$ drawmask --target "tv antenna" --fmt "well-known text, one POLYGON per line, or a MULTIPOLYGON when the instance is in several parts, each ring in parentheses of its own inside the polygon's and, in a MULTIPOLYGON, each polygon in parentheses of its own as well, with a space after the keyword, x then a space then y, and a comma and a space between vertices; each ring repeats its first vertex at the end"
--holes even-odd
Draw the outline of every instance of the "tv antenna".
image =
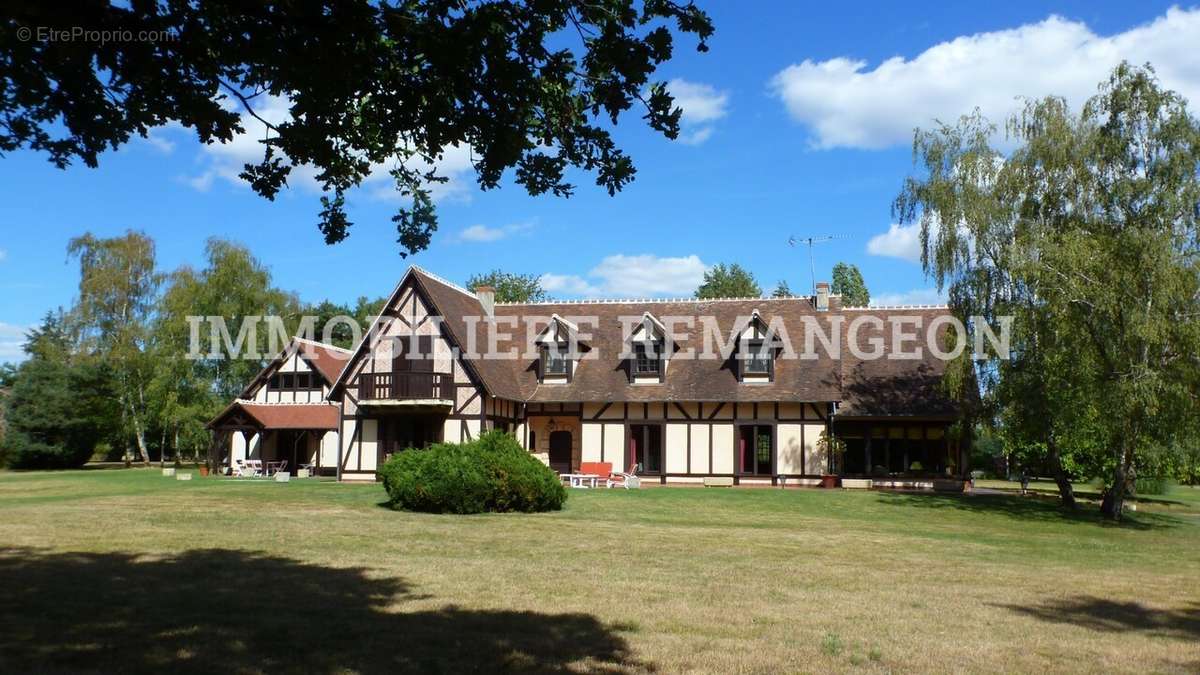
POLYGON ((810 269, 812 285, 812 291, 814 295, 816 294, 815 275, 815 267, 813 255, 813 245, 840 239, 848 239, 847 235, 833 235, 802 237, 798 238, 791 234, 787 240, 789 246, 794 247, 799 244, 807 244, 810 260, 810 269))

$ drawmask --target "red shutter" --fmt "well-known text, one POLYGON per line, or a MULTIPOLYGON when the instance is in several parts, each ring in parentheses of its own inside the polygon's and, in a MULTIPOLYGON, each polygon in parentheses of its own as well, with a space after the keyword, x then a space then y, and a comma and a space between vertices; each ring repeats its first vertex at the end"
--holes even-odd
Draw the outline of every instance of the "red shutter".
POLYGON ((629 443, 629 455, 628 464, 626 468, 627 472, 632 473, 636 472, 637 442, 636 435, 632 434, 632 427, 629 443))

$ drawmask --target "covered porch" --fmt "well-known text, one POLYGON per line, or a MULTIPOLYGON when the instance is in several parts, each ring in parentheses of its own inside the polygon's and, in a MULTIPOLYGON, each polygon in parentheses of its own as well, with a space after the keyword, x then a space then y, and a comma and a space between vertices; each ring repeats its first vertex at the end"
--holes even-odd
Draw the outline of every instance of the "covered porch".
POLYGON ((305 470, 311 476, 336 473, 337 431, 340 410, 333 404, 260 404, 238 400, 229 406, 208 425, 213 435, 214 465, 222 475, 235 474, 239 466, 249 461, 261 469, 264 475, 278 470, 294 476, 305 470))

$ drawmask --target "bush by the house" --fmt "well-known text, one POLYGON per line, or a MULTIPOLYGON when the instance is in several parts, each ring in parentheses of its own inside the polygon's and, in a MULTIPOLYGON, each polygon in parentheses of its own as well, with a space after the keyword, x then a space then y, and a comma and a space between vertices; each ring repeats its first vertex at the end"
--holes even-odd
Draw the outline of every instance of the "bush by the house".
POLYGON ((511 435, 496 431, 483 434, 476 440, 462 444, 442 443, 423 449, 412 449, 395 454, 380 471, 393 507, 407 510, 438 513, 535 512, 561 509, 567 494, 557 475, 551 469, 524 450, 511 435))

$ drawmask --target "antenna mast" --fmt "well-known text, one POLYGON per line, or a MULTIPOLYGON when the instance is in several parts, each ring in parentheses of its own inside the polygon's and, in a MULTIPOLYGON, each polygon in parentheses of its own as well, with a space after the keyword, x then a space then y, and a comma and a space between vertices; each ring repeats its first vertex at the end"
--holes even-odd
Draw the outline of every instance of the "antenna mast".
POLYGON ((849 238, 845 235, 825 235, 827 236, 804 237, 798 238, 794 236, 789 236, 788 241, 789 246, 794 247, 798 244, 807 244, 810 260, 810 269, 812 288, 812 293, 816 295, 815 274, 815 266, 813 254, 813 245, 839 239, 844 239, 849 238))

